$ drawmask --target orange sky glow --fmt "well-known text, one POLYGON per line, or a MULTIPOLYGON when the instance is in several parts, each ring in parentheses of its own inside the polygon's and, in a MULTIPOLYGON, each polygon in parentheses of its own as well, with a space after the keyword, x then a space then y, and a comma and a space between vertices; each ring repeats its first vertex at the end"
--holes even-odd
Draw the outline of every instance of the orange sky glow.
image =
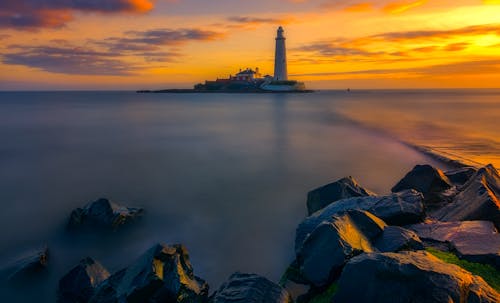
POLYGON ((253 1, 217 0, 139 0, 65 1, 5 0, 0 3, 0 90, 56 89, 151 89, 173 87, 188 87, 205 80, 225 77, 247 67, 259 67, 263 73, 272 74, 273 67, 274 38, 277 26, 283 25, 287 38, 289 78, 305 81, 310 88, 498 88, 500 83, 500 0, 473 1, 469 0, 390 0, 376 1, 358 0, 257 0, 253 1))

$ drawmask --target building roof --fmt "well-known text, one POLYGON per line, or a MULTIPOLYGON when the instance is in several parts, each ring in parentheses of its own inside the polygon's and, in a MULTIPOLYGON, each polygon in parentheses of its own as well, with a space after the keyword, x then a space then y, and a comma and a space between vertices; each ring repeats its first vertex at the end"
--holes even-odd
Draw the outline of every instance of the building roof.
POLYGON ((251 69, 248 69, 241 71, 235 75, 238 75, 236 76, 241 75, 249 75, 256 74, 257 72, 251 69))

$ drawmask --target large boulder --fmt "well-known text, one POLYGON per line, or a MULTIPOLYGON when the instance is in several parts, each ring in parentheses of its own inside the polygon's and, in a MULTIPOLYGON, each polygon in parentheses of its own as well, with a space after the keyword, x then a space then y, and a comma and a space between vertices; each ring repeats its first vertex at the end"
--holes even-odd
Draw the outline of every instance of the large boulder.
POLYGON ((441 221, 458 221, 485 220, 493 222, 498 230, 500 227, 500 176, 494 165, 489 165, 478 170, 474 175, 467 183, 463 185, 461 192, 456 195, 452 202, 432 214, 436 218, 441 221))
POLYGON ((48 248, 46 246, 42 247, 42 248, 26 252, 13 262, 7 265, 0 271, 2 274, 3 278, 11 282, 21 282, 38 277, 46 273, 47 271, 49 253, 48 248))
POLYGON ((175 245, 169 246, 162 244, 157 244, 147 251, 130 266, 112 275, 97 288, 94 295, 89 302, 96 303, 121 302, 144 302, 153 303, 168 302, 197 303, 206 302, 208 295, 208 284, 203 280, 195 276, 191 265, 189 259, 188 253, 185 247, 181 245, 175 245))
POLYGON ((103 228, 111 230, 116 230, 122 226, 128 224, 143 215, 143 209, 141 208, 126 207, 113 202, 105 198, 102 198, 88 204, 82 208, 78 208, 72 211, 68 224, 68 229, 74 229, 82 227, 93 228, 103 228))
POLYGON ((386 196, 378 197, 358 197, 340 200, 330 205, 308 217, 301 222, 296 229, 295 246, 296 253, 300 249, 306 237, 320 224, 325 221, 332 222, 332 217, 340 213, 350 210, 364 210, 368 211, 381 219, 389 225, 406 225, 421 222, 425 216, 422 194, 413 190, 407 190, 386 196))
POLYGON ((475 174, 477 170, 475 168, 471 167, 463 167, 461 168, 455 169, 444 172, 446 176, 454 185, 459 186, 463 185, 475 174))
POLYGON ((110 276, 109 272, 99 263, 90 258, 85 258, 79 262, 79 264, 68 272, 59 282, 58 299, 58 303, 87 303, 93 295, 96 287, 110 276))
POLYGON ((293 302, 291 297, 285 289, 263 277, 255 274, 235 273, 212 295, 210 302, 213 303, 235 303, 239 302, 244 303, 289 303, 293 302))
POLYGON ((371 214, 365 211, 350 211, 342 215, 334 216, 330 222, 323 222, 306 238, 301 248, 297 254, 297 261, 301 277, 310 284, 319 287, 327 285, 340 271, 346 262, 352 257, 364 252, 370 252, 375 251, 370 240, 381 234, 386 226, 383 221, 371 214))
POLYGON ((492 222, 488 221, 461 221, 457 222, 434 222, 418 224, 407 227, 416 232, 421 239, 426 240, 442 242, 449 242, 460 258, 468 260, 472 262, 487 263, 492 265, 500 269, 500 235, 496 230, 492 222))
POLYGON ((429 165, 416 165, 411 171, 392 188, 392 192, 398 192, 409 189, 413 189, 423 193, 425 200, 428 204, 438 203, 442 201, 442 192, 452 188, 451 181, 446 177, 442 171, 429 165))
POLYGON ((355 179, 350 176, 336 181, 313 190, 308 193, 307 199, 308 216, 336 201, 353 197, 375 196, 372 192, 358 185, 355 179))
POLYGON ((468 302, 497 303, 500 299, 500 295, 486 283, 483 279, 468 272, 455 265, 445 263, 425 252, 406 252, 402 253, 378 253, 364 254, 351 259, 344 269, 338 282, 338 291, 334 297, 332 302, 341 303, 369 303, 400 303, 404 302, 421 303, 468 302))
POLYGON ((331 221, 321 223, 305 240, 297 255, 296 259, 299 275, 298 282, 306 283, 318 287, 326 286, 336 278, 347 261, 358 254, 371 252, 388 251, 393 252, 408 249, 423 249, 423 244, 415 233, 400 227, 387 226, 383 221, 367 211, 352 210, 332 217, 331 221))
POLYGON ((418 235, 414 232, 404 228, 396 226, 388 226, 384 229, 383 233, 373 240, 373 244, 376 249, 381 252, 396 252, 404 250, 420 250, 424 249, 424 245, 418 235))

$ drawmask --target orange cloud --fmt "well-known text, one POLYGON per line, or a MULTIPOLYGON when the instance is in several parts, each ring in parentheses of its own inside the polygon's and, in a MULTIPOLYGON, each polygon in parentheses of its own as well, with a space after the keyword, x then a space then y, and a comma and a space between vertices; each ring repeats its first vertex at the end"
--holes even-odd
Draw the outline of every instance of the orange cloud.
POLYGON ((468 48, 470 44, 468 43, 462 42, 460 43, 455 43, 449 44, 443 48, 446 51, 461 51, 468 48))
POLYGON ((139 12, 145 12, 149 11, 153 9, 154 5, 150 0, 129 0, 130 6, 134 11, 139 12))
POLYGON ((398 14, 420 6, 426 3, 428 1, 426 0, 416 0, 418 1, 406 2, 402 2, 390 3, 386 5, 383 9, 384 12, 392 14, 398 14))
POLYGON ((337 76, 363 75, 367 76, 389 74, 410 74, 424 76, 439 76, 462 75, 471 75, 494 74, 500 73, 500 57, 488 58, 470 61, 462 61, 444 64, 426 66, 414 68, 402 68, 380 69, 376 69, 358 70, 342 72, 324 72, 314 73, 294 74, 290 76, 307 76, 314 77, 337 76))
POLYGON ((493 41, 500 41, 500 24, 493 24, 489 25, 480 25, 448 30, 430 30, 382 33, 374 35, 347 39, 334 39, 330 41, 321 41, 294 48, 296 64, 309 64, 313 61, 327 64, 343 62, 357 64, 392 64, 397 65, 406 64, 410 65, 441 62, 453 60, 462 60, 468 56, 464 51, 470 47, 481 48, 485 55, 492 54, 491 50, 495 46, 476 43, 486 36, 493 41), (498 38, 490 38, 494 35, 498 38))
POLYGON ((491 34, 500 36, 500 23, 496 24, 477 25, 454 29, 446 30, 422 30, 418 31, 396 32, 383 33, 378 35, 372 36, 374 38, 380 38, 386 40, 394 41, 415 40, 419 40, 442 39, 456 37, 485 35, 491 34))
POLYGON ((354 4, 345 8, 344 10, 350 12, 363 12, 372 11, 373 9, 373 4, 371 3, 356 3, 358 4, 354 4))

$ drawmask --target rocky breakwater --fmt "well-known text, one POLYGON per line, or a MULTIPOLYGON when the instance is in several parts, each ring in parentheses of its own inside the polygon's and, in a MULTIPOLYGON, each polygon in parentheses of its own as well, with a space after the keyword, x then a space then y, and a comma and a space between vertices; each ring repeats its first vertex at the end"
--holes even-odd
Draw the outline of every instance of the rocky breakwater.
MULTIPOLYGON (((467 168, 445 172, 427 165, 418 165, 392 188, 392 194, 379 196, 359 184, 350 176, 311 191, 307 198, 308 216, 297 226, 295 238, 295 259, 277 284, 260 275, 236 272, 211 295, 207 283, 195 274, 186 248, 182 245, 156 244, 124 269, 111 273, 97 261, 89 257, 84 258, 60 279, 58 293, 58 302, 100 303, 137 302, 191 302, 198 303, 261 302, 269 303, 368 302, 448 303, 453 302, 500 303, 500 202, 500 178, 497 170, 491 165, 479 169, 467 168)), ((68 226, 72 229, 95 228, 114 231, 136 220, 143 213, 142 209, 121 206, 106 199, 100 199, 72 212, 68 226)), ((26 277, 47 267, 47 252, 43 250, 24 259, 12 266, 8 277, 26 277)))
POLYGON ((75 302, 82 303, 140 302, 157 303, 202 303, 206 302, 217 303, 240 302, 291 303, 292 299, 285 289, 265 278, 255 274, 235 273, 216 291, 209 298, 209 285, 201 278, 196 276, 190 263, 187 249, 181 245, 174 245, 156 244, 147 251, 129 266, 111 275, 102 265, 90 258, 83 259, 76 267, 72 269, 60 280, 58 294, 58 303, 65 303, 75 302))
POLYGON ((342 179, 309 192, 307 202, 309 216, 297 226, 295 241, 296 258, 282 278, 281 284, 290 291, 297 302, 500 302, 500 258, 500 236, 498 232, 500 209, 499 197, 500 192, 498 171, 491 165, 478 169, 468 167, 445 172, 428 165, 418 165, 393 187, 391 195, 379 196, 362 187, 350 177, 342 179), (311 214, 312 199, 320 206, 311 214))

